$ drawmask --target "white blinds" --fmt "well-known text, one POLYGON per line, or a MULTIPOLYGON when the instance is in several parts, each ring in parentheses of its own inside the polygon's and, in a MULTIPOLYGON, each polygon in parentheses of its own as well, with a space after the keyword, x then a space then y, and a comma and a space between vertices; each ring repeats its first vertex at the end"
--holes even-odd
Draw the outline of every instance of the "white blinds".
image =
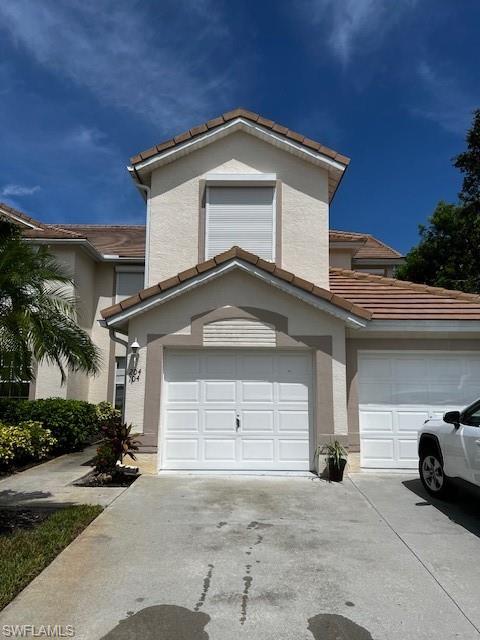
POLYGON ((267 260, 274 260, 274 228, 275 224, 274 201, 274 187, 243 187, 208 187, 206 209, 206 259, 210 258, 236 245, 257 255, 267 260))

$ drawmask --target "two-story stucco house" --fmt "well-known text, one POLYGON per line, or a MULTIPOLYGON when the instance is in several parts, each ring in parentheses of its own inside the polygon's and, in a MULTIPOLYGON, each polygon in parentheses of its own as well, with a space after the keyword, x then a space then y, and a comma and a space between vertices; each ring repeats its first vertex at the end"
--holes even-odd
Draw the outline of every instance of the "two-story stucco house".
POLYGON ((125 418, 140 432, 143 450, 158 455, 158 469, 227 470, 307 470, 313 468, 316 446, 335 438, 348 445, 363 467, 404 468, 416 466, 416 431, 428 416, 465 405, 480 394, 480 297, 398 281, 392 277, 401 255, 370 235, 329 230, 329 207, 350 161, 344 156, 254 113, 238 108, 133 157, 128 170, 146 203, 146 226, 47 225, 3 206, 3 214, 17 220, 31 242, 45 242, 72 268, 81 302, 80 321, 103 351, 105 368, 96 379, 72 374, 63 388, 57 371, 40 365, 29 397, 52 395, 82 398, 92 401, 124 399, 125 418))

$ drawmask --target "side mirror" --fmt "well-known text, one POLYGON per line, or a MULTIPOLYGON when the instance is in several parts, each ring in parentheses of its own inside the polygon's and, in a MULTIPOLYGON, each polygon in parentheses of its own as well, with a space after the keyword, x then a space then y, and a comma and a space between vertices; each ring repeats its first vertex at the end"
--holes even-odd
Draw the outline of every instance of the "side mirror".
POLYGON ((460 412, 458 411, 449 411, 444 414, 443 419, 444 423, 452 424, 456 426, 460 426, 460 412))

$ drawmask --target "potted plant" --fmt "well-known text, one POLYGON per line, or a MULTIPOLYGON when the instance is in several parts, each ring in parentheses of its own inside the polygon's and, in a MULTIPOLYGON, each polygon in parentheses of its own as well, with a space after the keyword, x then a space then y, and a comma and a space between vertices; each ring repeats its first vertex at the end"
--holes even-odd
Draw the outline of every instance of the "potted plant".
POLYGON ((327 463, 329 480, 335 482, 341 482, 343 479, 344 470, 347 462, 348 453, 345 448, 341 445, 339 441, 335 440, 335 441, 327 443, 322 446, 318 449, 319 454, 325 455, 325 459, 327 463))

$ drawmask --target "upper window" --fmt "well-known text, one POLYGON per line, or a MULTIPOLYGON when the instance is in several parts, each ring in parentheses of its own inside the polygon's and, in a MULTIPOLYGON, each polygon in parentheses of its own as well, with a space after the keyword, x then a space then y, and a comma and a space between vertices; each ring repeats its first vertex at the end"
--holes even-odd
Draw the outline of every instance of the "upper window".
POLYGON ((121 270, 117 266, 116 281, 116 302, 119 302, 130 296, 135 294, 144 287, 144 273, 143 269, 138 269, 134 270, 131 268, 125 267, 121 270))
POLYGON ((259 256, 264 259, 271 261, 275 261, 275 189, 271 186, 244 186, 236 187, 208 186, 206 197, 206 218, 205 259, 210 258, 236 245, 259 256))

